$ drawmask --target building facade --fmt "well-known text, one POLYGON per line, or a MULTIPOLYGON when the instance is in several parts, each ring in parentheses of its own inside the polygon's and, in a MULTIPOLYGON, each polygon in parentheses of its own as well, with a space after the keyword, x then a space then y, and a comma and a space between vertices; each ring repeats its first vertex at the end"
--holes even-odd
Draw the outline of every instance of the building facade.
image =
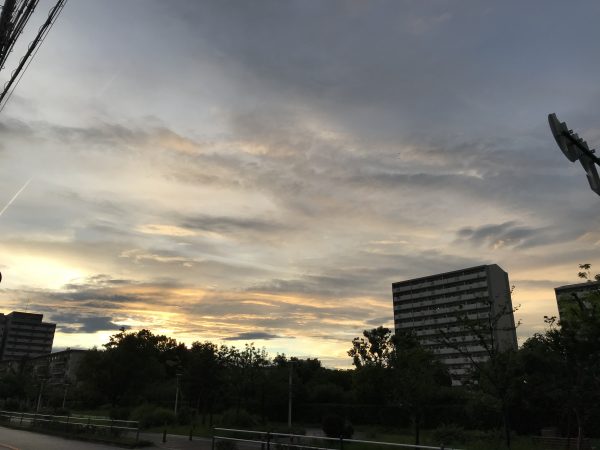
POLYGON ((0 313, 0 361, 15 360, 43 355, 51 353, 56 325, 52 323, 43 322, 43 315, 23 312, 13 312, 6 315, 0 313))
POLYGON ((67 349, 62 351, 36 357, 26 360, 23 366, 36 378, 41 378, 45 379, 48 385, 62 385, 66 384, 73 385, 77 383, 77 372, 82 361, 87 351, 76 349, 67 349))
POLYGON ((591 306, 590 300, 586 298, 591 294, 595 293, 600 297, 600 281, 588 281, 581 283, 562 286, 555 288, 555 293, 560 320, 564 321, 570 310, 584 308, 591 306))
POLYGON ((392 287, 393 293, 394 321, 396 333, 411 332, 415 335, 423 347, 433 352, 447 367, 455 385, 461 384, 468 378, 474 363, 486 361, 489 357, 489 347, 500 351, 517 350, 516 333, 508 274, 497 265, 493 264, 474 267, 393 283, 392 287))

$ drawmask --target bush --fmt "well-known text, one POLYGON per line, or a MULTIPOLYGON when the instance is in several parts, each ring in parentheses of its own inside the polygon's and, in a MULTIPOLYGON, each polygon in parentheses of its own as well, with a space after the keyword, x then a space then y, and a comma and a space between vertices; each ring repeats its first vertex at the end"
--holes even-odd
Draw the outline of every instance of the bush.
POLYGON ((177 414, 177 422, 180 424, 184 424, 186 425, 191 423, 192 419, 195 414, 195 410, 185 406, 180 408, 179 407, 177 414))
POLYGON ((258 421, 256 417, 252 415, 243 409, 235 410, 237 409, 227 409, 222 415, 221 420, 221 424, 225 426, 236 426, 244 428, 251 428, 257 425, 258 421))
POLYGON ((148 404, 143 404, 134 409, 131 415, 131 420, 138 420, 141 428, 146 428, 168 424, 172 424, 176 422, 176 417, 172 410, 148 404))
POLYGON ((348 439, 352 437, 354 431, 353 427, 351 423, 340 416, 336 414, 329 414, 324 416, 322 422, 322 428, 326 436, 336 438, 342 437, 348 439))
POLYGON ((130 409, 125 407, 114 407, 110 410, 109 414, 109 417, 114 420, 128 420, 130 415, 130 409))
POLYGON ((21 411, 21 407, 20 402, 16 399, 14 399, 10 398, 12 399, 7 399, 4 404, 4 409, 10 411, 21 411))
POLYGON ((66 408, 59 407, 54 409, 53 412, 54 415, 65 416, 71 415, 70 414, 70 410, 66 408))
POLYGON ((466 436, 465 432, 463 428, 455 425, 442 425, 433 431, 433 436, 436 442, 440 444, 462 444, 466 442, 466 436))
POLYGON ((216 442, 215 445, 216 450, 237 450, 237 446, 235 442, 231 441, 225 441, 221 440, 216 442))

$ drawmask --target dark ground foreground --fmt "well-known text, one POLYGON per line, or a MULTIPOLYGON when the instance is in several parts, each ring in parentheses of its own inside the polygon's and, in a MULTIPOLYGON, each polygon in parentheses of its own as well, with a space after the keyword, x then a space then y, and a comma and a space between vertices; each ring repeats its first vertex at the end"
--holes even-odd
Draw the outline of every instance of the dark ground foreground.
POLYGON ((105 450, 109 448, 118 448, 118 447, 67 439, 62 438, 29 431, 0 427, 0 449, 37 450, 105 450))
MULTIPOLYGON (((94 443, 68 439, 25 430, 18 430, 4 427, 0 427, 0 450, 6 449, 15 450, 103 450, 120 447, 113 445, 94 443)), ((140 438, 141 439, 153 442, 155 447, 146 447, 149 448, 159 448, 175 450, 211 450, 211 439, 195 437, 193 441, 189 441, 188 437, 176 435, 167 435, 167 443, 162 443, 163 434, 153 433, 141 433, 140 438)))

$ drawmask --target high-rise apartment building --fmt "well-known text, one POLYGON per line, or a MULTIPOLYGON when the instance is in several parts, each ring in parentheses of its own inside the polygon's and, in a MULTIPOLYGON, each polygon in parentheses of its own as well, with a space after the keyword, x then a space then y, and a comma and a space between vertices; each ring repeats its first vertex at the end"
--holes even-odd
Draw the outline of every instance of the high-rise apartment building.
POLYGON ((6 315, 0 313, 0 360, 4 361, 9 360, 15 360, 49 354, 52 348, 56 324, 48 323, 42 321, 44 315, 21 312, 13 312, 6 315))
POLYGON ((395 332, 410 331, 415 335, 423 347, 433 352, 448 368, 454 384, 460 384, 465 380, 473 366, 473 362, 484 362, 490 357, 485 345, 491 346, 500 351, 517 349, 517 341, 508 274, 496 264, 473 267, 394 283, 392 284, 395 332), (470 326, 464 326, 467 320, 470 326))
POLYGON ((586 297, 591 294, 596 293, 600 296, 600 281, 588 281, 581 283, 562 286, 555 288, 555 292, 560 320, 564 320, 568 311, 574 308, 578 309, 582 306, 588 308, 590 304, 586 297))

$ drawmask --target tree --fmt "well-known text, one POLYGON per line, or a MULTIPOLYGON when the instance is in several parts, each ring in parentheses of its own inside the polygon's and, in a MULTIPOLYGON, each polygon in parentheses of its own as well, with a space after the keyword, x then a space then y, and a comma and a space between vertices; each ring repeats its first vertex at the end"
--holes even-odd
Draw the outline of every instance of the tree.
POLYGON ((347 353, 353 360, 353 364, 356 369, 354 372, 354 384, 358 399, 362 403, 384 405, 389 399, 389 390, 388 386, 390 382, 388 371, 390 354, 393 352, 393 344, 391 338, 392 334, 390 329, 380 326, 380 327, 363 331, 363 337, 355 337, 352 342, 352 347, 347 353))
POLYGON ((80 379, 97 392, 101 392, 105 395, 112 406, 125 406, 137 403, 142 400, 144 396, 152 393, 149 387, 175 375, 182 365, 186 350, 184 344, 178 344, 174 339, 161 335, 155 335, 148 330, 143 329, 137 332, 127 332, 123 329, 118 333, 111 336, 103 351, 97 350, 90 352, 82 362, 80 370, 80 379))
POLYGON ((380 327, 370 330, 365 330, 362 338, 355 338, 352 342, 353 346, 347 353, 353 358, 357 381, 374 386, 379 394, 390 403, 400 406, 408 410, 413 422, 415 434, 415 444, 420 445, 420 431, 427 408, 434 403, 441 387, 450 385, 451 381, 444 367, 437 361, 432 353, 424 349, 419 343, 415 336, 409 333, 399 333, 392 335, 391 330, 384 327, 380 327))
POLYGON ((596 291, 582 297, 575 295, 577 307, 568 309, 560 320, 560 329, 552 329, 547 332, 548 337, 554 348, 561 356, 564 363, 569 395, 568 402, 574 414, 578 427, 577 440, 579 449, 582 444, 585 424, 590 411, 600 400, 598 393, 600 389, 600 292, 596 291))
POLYGON ((393 349, 389 356, 389 366, 391 374, 393 399, 396 403, 409 409, 414 428, 416 445, 420 445, 420 430, 428 407, 435 403, 440 393, 441 388, 451 386, 451 380, 445 368, 435 357, 432 353, 421 346, 414 335, 407 333, 397 333, 392 339, 393 349))
POLYGON ((368 366, 373 366, 384 367, 389 361, 389 357, 393 349, 393 344, 391 340, 391 329, 380 326, 377 328, 363 331, 363 338, 355 337, 352 342, 352 348, 346 353, 353 358, 353 363, 357 369, 368 366))
MULTIPOLYGON (((600 291, 596 290, 583 294, 574 294, 569 306, 561 308, 561 319, 557 322, 556 317, 547 317, 546 322, 549 326, 545 333, 536 335, 526 341, 521 352, 521 358, 524 362, 524 380, 529 384, 538 383, 543 386, 539 395, 550 405, 554 401, 555 408, 566 411, 569 424, 573 416, 577 425, 577 449, 581 448, 588 420, 600 401, 600 291)), ((580 264, 578 276, 591 282, 591 264, 580 264)), ((600 276, 593 277, 598 280, 600 276)))
MULTIPOLYGON (((584 264, 579 264, 579 268, 580 270, 578 274, 579 278, 581 278, 591 282, 592 281, 591 268, 591 264, 587 263, 582 263, 584 264)), ((596 281, 600 281, 600 274, 597 274, 592 278, 596 281)))
POLYGON ((202 423, 206 424, 206 415, 209 414, 209 425, 212 426, 212 422, 214 403, 222 388, 222 374, 224 366, 219 349, 215 344, 208 342, 194 342, 189 350, 189 354, 187 359, 188 363, 183 373, 183 382, 187 389, 188 396, 195 406, 198 411, 202 410, 202 423))
POLYGON ((270 366, 270 360, 265 349, 258 349, 253 344, 246 344, 242 351, 234 347, 221 346, 220 351, 220 357, 223 361, 227 376, 226 383, 234 398, 236 417, 239 416, 240 410, 243 405, 247 410, 259 403, 264 417, 264 404, 266 392, 266 386, 265 369, 270 366))
MULTIPOLYGON (((498 333, 507 332, 514 333, 517 326, 512 318, 518 307, 513 308, 508 300, 499 306, 492 298, 483 297, 478 300, 485 305, 487 310, 483 318, 478 314, 465 310, 460 306, 462 312, 455 316, 455 320, 451 322, 444 328, 439 329, 438 341, 443 345, 456 351, 470 362, 472 369, 472 377, 479 389, 495 398, 499 401, 506 446, 510 449, 511 443, 510 405, 515 396, 515 350, 510 348, 502 348, 498 333), (466 341, 461 338, 466 335, 471 338, 466 341), (474 352, 473 348, 479 349, 474 352), (481 354, 485 355, 482 359, 481 354)), ((511 295, 514 290, 514 286, 510 290, 511 295)))

